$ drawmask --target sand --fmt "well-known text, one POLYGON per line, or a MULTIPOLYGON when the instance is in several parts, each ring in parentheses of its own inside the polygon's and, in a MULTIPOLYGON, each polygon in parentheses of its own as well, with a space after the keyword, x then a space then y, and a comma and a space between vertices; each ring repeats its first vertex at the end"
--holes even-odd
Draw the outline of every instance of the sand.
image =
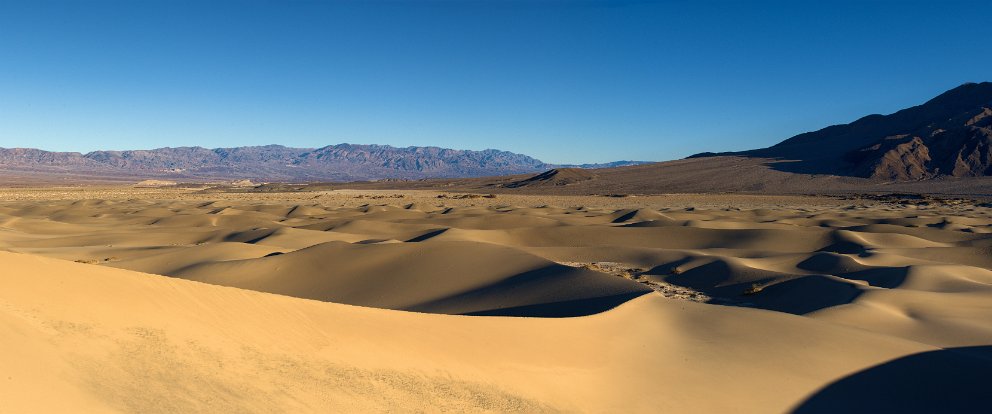
POLYGON ((190 189, 85 187, 0 190, 0 412, 780 412, 983 412, 992 402, 986 379, 992 362, 992 208, 968 203, 900 203, 874 199, 680 194, 625 198, 524 195, 477 198, 433 191, 333 191, 281 193, 205 193, 190 189))

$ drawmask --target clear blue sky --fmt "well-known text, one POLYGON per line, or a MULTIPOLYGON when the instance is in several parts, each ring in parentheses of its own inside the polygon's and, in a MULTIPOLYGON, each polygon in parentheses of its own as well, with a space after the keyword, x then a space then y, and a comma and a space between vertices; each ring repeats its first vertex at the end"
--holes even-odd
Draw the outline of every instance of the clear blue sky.
POLYGON ((137 149, 194 145, 209 147, 275 144, 313 148, 341 142, 439 146, 466 149, 496 148, 529 154, 548 162, 598 162, 623 159, 667 160, 703 151, 739 150, 767 146, 800 132, 914 105, 963 82, 992 80, 992 3, 988 1, 727 2, 577 1, 304 2, 298 1, 89 1, 0 0, 0 147, 33 147, 51 150, 137 149))

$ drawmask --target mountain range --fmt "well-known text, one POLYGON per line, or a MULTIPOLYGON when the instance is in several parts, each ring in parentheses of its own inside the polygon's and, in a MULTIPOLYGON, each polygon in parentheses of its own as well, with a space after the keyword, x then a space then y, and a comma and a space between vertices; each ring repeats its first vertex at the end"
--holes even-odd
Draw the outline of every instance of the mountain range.
POLYGON ((352 181, 390 179, 411 179, 488 176, 537 172, 559 167, 600 168, 642 164, 637 161, 619 161, 605 164, 559 165, 549 164, 526 155, 491 149, 480 151, 458 150, 434 147, 412 147, 400 148, 384 145, 337 144, 318 148, 292 148, 276 145, 208 149, 200 147, 163 148, 150 150, 75 152, 53 152, 27 148, 0 148, 0 172, 19 176, 60 175, 75 178, 112 178, 125 179, 152 178, 181 180, 244 179, 263 181, 352 181))
POLYGON ((385 145, 338 144, 317 148, 292 148, 276 145, 209 149, 198 147, 165 148, 133 151, 55 152, 20 148, 0 149, 0 175, 17 178, 58 177, 65 180, 115 179, 226 180, 246 179, 271 182, 405 180, 511 176, 488 181, 503 188, 522 188, 538 185, 570 186, 577 191, 603 192, 613 187, 645 192, 700 191, 762 191, 811 192, 833 184, 852 189, 883 183, 924 181, 936 179, 992 176, 992 82, 963 84, 919 105, 887 115, 869 115, 848 124, 836 125, 791 137, 771 147, 747 151, 697 154, 683 160, 655 163, 624 161, 603 164, 555 165, 525 155, 492 149, 474 151, 427 147, 398 148, 385 145), (530 179, 516 175, 550 172, 530 179), (588 172, 566 171, 570 168, 593 169, 588 172))

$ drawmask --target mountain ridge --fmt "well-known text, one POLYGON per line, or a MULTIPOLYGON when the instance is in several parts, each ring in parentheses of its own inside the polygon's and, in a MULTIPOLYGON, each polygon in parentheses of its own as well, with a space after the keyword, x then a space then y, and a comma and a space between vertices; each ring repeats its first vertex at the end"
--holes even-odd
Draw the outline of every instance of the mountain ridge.
MULTIPOLYGON (((559 167, 526 155, 496 149, 462 150, 430 146, 395 147, 387 145, 342 143, 318 148, 295 148, 274 144, 259 146, 208 148, 198 146, 166 147, 148 150, 101 150, 84 153, 48 151, 30 148, 0 148, 0 172, 31 174, 60 174, 70 172, 75 176, 108 177, 127 179, 146 178, 162 178, 192 180, 203 179, 251 179, 265 181, 360 181, 386 179, 413 179, 471 177, 531 173, 559 167)), ((643 164, 636 161, 618 161, 604 164, 582 164, 579 168, 643 164)))
POLYGON ((774 164, 773 168, 787 172, 844 176, 900 181, 928 179, 944 176, 957 177, 975 177, 992 175, 992 82, 964 83, 923 103, 886 115, 877 114, 867 115, 847 124, 831 125, 818 130, 799 134, 766 148, 737 152, 703 153, 693 155, 687 158, 721 156, 741 156, 787 160, 792 162, 774 164))

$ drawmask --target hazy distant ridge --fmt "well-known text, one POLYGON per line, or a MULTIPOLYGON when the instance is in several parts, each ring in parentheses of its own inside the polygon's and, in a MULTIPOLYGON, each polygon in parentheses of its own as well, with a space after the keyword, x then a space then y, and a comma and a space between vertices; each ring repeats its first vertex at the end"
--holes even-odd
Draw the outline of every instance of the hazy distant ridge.
MULTIPOLYGON (((74 176, 111 177, 170 177, 180 179, 251 179, 273 181, 291 181, 320 180, 343 181, 389 179, 413 179, 455 177, 471 177, 538 172, 557 167, 526 155, 492 149, 480 151, 460 150, 435 147, 412 147, 400 148, 384 145, 337 144, 318 148, 293 148, 275 145, 209 149, 200 147, 161 148, 152 150, 96 151, 84 154, 76 152, 52 152, 26 148, 0 149, 0 171, 28 174, 51 174, 70 173, 74 176)), ((583 169, 644 163, 633 161, 620 161, 606 164, 582 164, 583 169)))

